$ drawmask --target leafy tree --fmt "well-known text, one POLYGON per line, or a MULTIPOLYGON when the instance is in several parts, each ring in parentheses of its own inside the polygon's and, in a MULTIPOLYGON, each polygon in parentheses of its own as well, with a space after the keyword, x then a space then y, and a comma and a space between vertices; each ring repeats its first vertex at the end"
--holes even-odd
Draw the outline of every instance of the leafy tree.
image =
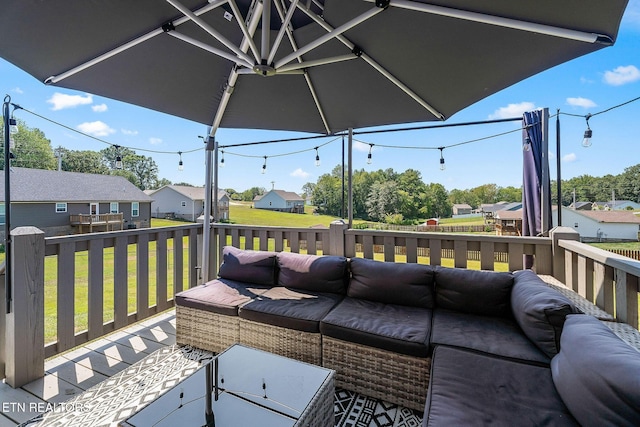
POLYGON ((366 203, 368 216, 372 219, 378 221, 382 221, 389 215, 399 214, 401 207, 401 199, 399 193, 399 187, 397 182, 393 181, 380 181, 373 184, 366 203))
POLYGON ((308 182, 302 186, 302 197, 305 199, 311 196, 315 187, 316 183, 308 182))
MULTIPOLYGON (((11 149, 11 153, 15 156, 11 163, 13 166, 29 168, 53 170, 58 166, 51 146, 51 142, 42 131, 36 128, 29 128, 23 120, 17 119, 19 130, 17 134, 12 135, 12 138, 15 143, 15 147, 11 149)), ((4 154, 4 132, 0 132, 0 142, 2 145, 2 151, 4 154)), ((0 167, 4 170, 4 156, 0 156, 0 167)))
POLYGON ((244 191, 242 194, 242 200, 245 201, 253 201, 254 197, 258 195, 262 195, 265 193, 265 189, 262 187, 253 187, 244 191))
MULTIPOLYGON (((165 186, 170 185, 172 185, 172 182, 169 180, 165 178, 162 178, 157 181, 152 189, 158 189, 165 186)), ((185 183, 175 184, 177 185, 185 185, 192 186, 191 184, 185 183)))
POLYGON ((158 167, 154 160, 150 157, 136 154, 133 150, 127 148, 111 146, 100 151, 104 164, 113 170, 116 170, 116 160, 119 155, 122 161, 122 170, 128 172, 135 177, 135 180, 128 179, 136 184, 140 189, 155 188, 159 179, 158 176, 158 167))
POLYGON ((342 203, 342 187, 340 177, 333 174, 324 174, 319 177, 312 193, 312 203, 316 206, 319 213, 336 216, 339 217, 342 203))
POLYGON ((77 151, 73 150, 69 150, 59 146, 55 151, 61 158, 62 170, 66 171, 96 174, 109 174, 110 170, 104 164, 102 160, 102 155, 98 152, 87 150, 81 150, 77 151))

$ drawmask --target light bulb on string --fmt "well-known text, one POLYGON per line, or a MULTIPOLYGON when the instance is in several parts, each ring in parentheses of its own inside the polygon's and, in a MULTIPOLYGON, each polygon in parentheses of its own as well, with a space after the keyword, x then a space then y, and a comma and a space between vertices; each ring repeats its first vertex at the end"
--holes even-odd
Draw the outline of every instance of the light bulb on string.
POLYGON ((369 144, 370 147, 369 150, 367 157, 367 164, 371 164, 372 162, 372 149, 374 144, 369 144))
POLYGON ((178 154, 179 154, 179 158, 178 169, 179 171, 183 171, 184 169, 183 161, 181 156, 182 154, 183 153, 179 151, 178 154))
POLYGON ((523 149, 523 151, 530 151, 531 147, 531 140, 528 135, 525 138, 525 140, 522 147, 523 149))
POLYGON ((315 165, 316 167, 320 166, 321 163, 319 155, 318 150, 319 147, 315 147, 316 154, 315 161, 315 165))
POLYGON ((589 123, 589 119, 590 119, 592 115, 590 114, 585 115, 586 120, 587 128, 584 133, 583 141, 582 142, 582 146, 586 148, 590 147, 592 144, 591 140, 592 136, 592 131, 590 128, 589 123))
POLYGON ((440 159, 439 164, 440 162, 440 170, 443 171, 446 169, 445 162, 445 160, 443 156, 443 151, 445 147, 438 147, 438 148, 440 151, 440 159))
POLYGON ((116 151, 115 166, 116 169, 122 169, 123 167, 122 157, 120 153, 120 147, 119 145, 115 145, 114 147, 116 151))
POLYGON ((225 164, 224 154, 224 150, 221 150, 221 158, 219 163, 219 167, 222 168, 224 168, 225 164))
POLYGON ((267 156, 264 156, 264 162, 262 166, 261 173, 261 174, 265 174, 266 173, 267 163, 267 156))

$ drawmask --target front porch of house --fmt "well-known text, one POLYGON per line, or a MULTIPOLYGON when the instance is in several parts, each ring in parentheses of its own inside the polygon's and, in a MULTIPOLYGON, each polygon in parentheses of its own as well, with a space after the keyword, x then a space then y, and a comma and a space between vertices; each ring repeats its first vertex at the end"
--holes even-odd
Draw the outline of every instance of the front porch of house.
MULTIPOLYGON (((155 351, 175 343, 175 315, 173 309, 175 293, 205 281, 200 272, 201 224, 46 238, 36 229, 13 230, 14 259, 12 267, 13 280, 26 286, 14 286, 13 311, 7 318, 0 317, 0 340, 9 353, 0 358, 0 371, 6 378, 0 388, 0 401, 10 406, 0 408, 0 427, 24 422, 36 414, 14 411, 23 408, 42 409, 48 403, 62 403, 95 385, 107 381, 120 371, 147 357, 155 351), (54 307, 53 320, 45 322, 42 313, 31 306, 42 297, 43 305, 46 292, 47 304, 54 307), (49 336, 38 345, 24 333, 24 324, 33 324, 33 336, 49 336), (35 354, 33 359, 16 358, 14 354, 35 354), (4 337, 5 325, 20 325, 12 331, 8 326, 4 337)), ((537 238, 348 229, 342 222, 336 222, 328 229, 278 228, 216 224, 211 228, 210 265, 218 266, 223 246, 232 245, 247 249, 332 254, 399 262, 416 262, 465 268, 504 271, 524 268, 523 254, 533 256, 535 271, 549 284, 571 298, 585 310, 601 319, 625 340, 639 349, 638 308, 640 262, 597 249, 579 242, 579 236, 570 229, 557 228, 549 238, 537 238)), ((359 401, 370 410, 371 425, 403 425, 376 423, 373 414, 386 404, 359 401)), ((393 414, 420 416, 412 411, 388 407, 393 414)), ((391 416, 379 413, 381 420, 391 416)))

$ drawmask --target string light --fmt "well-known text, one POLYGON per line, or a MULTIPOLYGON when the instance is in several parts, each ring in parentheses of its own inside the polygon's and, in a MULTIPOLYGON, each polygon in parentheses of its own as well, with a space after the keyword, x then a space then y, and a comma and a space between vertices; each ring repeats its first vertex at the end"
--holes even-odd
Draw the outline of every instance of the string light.
POLYGON ((262 166, 261 174, 265 174, 266 173, 267 161, 267 156, 264 156, 264 162, 262 166))
POLYGON ((318 150, 319 147, 315 147, 316 154, 315 161, 315 166, 318 167, 319 167, 321 163, 319 155, 318 150))
POLYGON ((181 155, 182 157, 182 152, 180 151, 177 153, 179 154, 179 158, 178 169, 179 171, 183 171, 184 169, 183 161, 181 155))
POLYGON ((583 141, 582 142, 582 146, 586 148, 590 147, 592 144, 591 140, 592 136, 592 131, 590 128, 589 123, 589 119, 590 119, 592 115, 588 114, 585 116, 587 128, 584 133, 583 141))
POLYGON ((225 164, 224 154, 224 150, 221 150, 221 157, 219 165, 220 168, 224 168, 225 164))
POLYGON ((528 135, 525 138, 525 140, 522 147, 523 149, 523 151, 530 151, 531 147, 531 140, 528 135))
POLYGON ((369 151, 367 157, 367 164, 371 164, 372 162, 372 149, 374 145, 375 144, 370 143, 369 146, 369 151))
POLYGON ((120 152, 120 146, 118 145, 114 145, 115 151, 116 149, 115 168, 117 169, 121 169, 123 168, 123 164, 122 159, 120 152))
POLYGON ((443 171, 446 169, 445 162, 445 160, 443 156, 443 151, 445 147, 438 147, 438 148, 440 151, 440 170, 443 171))

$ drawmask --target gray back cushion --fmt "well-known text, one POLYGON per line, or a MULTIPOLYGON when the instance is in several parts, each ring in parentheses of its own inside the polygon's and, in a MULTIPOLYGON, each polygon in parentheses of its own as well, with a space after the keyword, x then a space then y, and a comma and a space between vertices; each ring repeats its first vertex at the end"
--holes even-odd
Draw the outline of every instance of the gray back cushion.
POLYGON ((348 278, 348 265, 347 258, 338 256, 324 256, 308 255, 286 252, 281 252, 277 254, 277 263, 279 268, 278 281, 279 286, 311 291, 337 293, 344 294, 346 291, 346 285, 348 278))
POLYGON ((472 270, 460 268, 449 268, 437 266, 436 270, 435 279, 436 303, 438 307, 461 312, 475 314, 491 316, 511 317, 510 296, 513 283, 513 274, 502 272, 472 270))
POLYGON ((561 339, 561 350, 551 361, 552 376, 555 386, 562 399, 574 417, 583 426, 640 426, 640 353, 622 340, 598 320, 591 316, 581 314, 567 315, 561 339))
POLYGON ((275 278, 276 252, 245 250, 239 249, 232 246, 225 246, 223 249, 223 263, 220 267, 218 275, 222 278, 244 282, 270 286, 275 286, 275 278))
POLYGON ((408 263, 389 263, 359 258, 351 258, 351 277, 347 293, 351 297, 390 304, 429 308, 434 308, 433 285, 433 268, 427 265, 408 263))
POLYGON ((511 295, 511 303, 513 314, 518 324, 530 340, 551 358, 555 356, 560 349, 560 339, 565 319, 568 314, 574 314, 579 312, 572 302, 557 291, 544 284, 540 278, 531 270, 525 270, 514 273, 514 284, 511 295))

